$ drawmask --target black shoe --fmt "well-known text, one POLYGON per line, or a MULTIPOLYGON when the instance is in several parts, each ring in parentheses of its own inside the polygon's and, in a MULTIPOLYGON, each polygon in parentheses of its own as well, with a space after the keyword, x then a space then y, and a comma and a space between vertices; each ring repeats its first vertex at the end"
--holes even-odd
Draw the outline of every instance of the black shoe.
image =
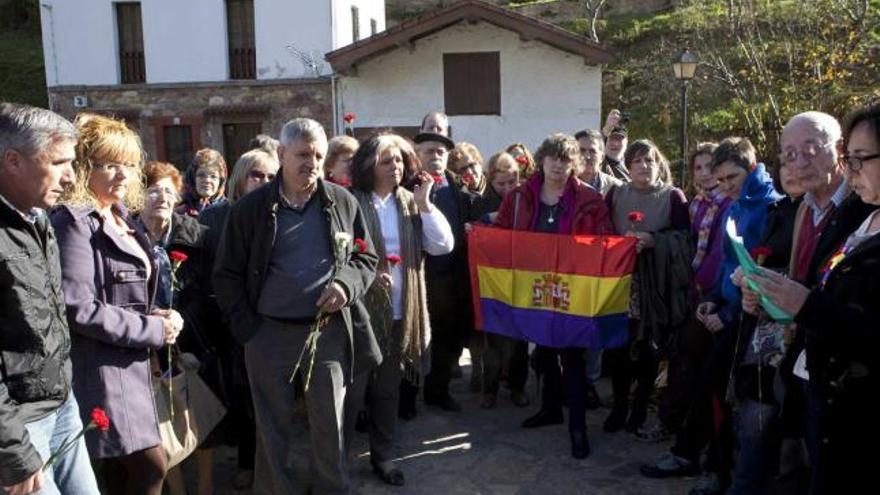
POLYGON ((561 424, 565 421, 561 410, 551 411, 542 408, 539 412, 523 421, 521 426, 524 428, 534 428, 548 425, 561 424))
POLYGON ((595 410, 601 408, 601 402, 596 389, 593 385, 588 385, 585 396, 585 406, 587 410, 595 410))
POLYGON ((445 397, 434 397, 429 395, 425 395, 425 404, 431 406, 439 407, 444 410, 454 412, 459 412, 462 410, 461 406, 452 396, 447 394, 445 397))
POLYGON ((395 486, 401 486, 405 485, 405 478, 402 471, 395 467, 388 465, 383 468, 378 464, 371 461, 372 468, 374 473, 387 484, 395 486))
POLYGON ((604 422, 603 429, 605 432, 612 433, 620 431, 623 427, 627 417, 628 407, 624 404, 616 404, 609 415, 604 422))
POLYGON ((585 431, 570 431, 571 445, 571 454, 574 459, 583 459, 588 457, 591 451, 587 435, 585 431))

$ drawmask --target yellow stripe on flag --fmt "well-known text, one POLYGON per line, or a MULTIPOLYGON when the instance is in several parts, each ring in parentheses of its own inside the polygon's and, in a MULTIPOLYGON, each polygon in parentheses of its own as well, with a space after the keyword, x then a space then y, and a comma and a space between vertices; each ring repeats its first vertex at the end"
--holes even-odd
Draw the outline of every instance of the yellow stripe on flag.
POLYGON ((628 312, 629 305, 631 274, 620 277, 601 277, 506 269, 478 266, 480 297, 493 299, 518 308, 529 309, 550 310, 575 316, 594 317, 628 312))

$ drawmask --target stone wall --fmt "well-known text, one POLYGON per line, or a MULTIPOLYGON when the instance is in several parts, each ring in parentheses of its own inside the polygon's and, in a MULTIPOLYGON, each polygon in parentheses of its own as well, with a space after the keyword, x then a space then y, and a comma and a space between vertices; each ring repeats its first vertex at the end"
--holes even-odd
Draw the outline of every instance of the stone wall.
POLYGON ((83 111, 112 115, 123 119, 139 132, 149 159, 164 159, 162 128, 167 125, 191 125, 193 129, 193 147, 207 146, 224 152, 223 125, 228 123, 259 122, 263 132, 275 136, 286 121, 296 117, 311 117, 322 123, 331 136, 333 121, 331 79, 317 79, 295 79, 264 81, 235 81, 183 84, 143 84, 119 86, 62 86, 49 88, 49 104, 51 109, 70 118, 83 111), (86 96, 88 104, 85 108, 75 108, 74 96, 86 96))

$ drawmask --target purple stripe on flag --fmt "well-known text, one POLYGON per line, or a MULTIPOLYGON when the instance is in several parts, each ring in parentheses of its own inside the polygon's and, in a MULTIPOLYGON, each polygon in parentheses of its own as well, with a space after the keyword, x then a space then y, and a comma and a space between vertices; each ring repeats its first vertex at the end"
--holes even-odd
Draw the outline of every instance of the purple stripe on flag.
POLYGON ((625 313, 592 317, 575 316, 546 310, 515 308, 493 299, 481 298, 480 302, 483 318, 484 330, 491 332, 553 348, 582 347, 593 349, 604 349, 620 347, 626 344, 629 338, 628 327, 628 318, 625 313))

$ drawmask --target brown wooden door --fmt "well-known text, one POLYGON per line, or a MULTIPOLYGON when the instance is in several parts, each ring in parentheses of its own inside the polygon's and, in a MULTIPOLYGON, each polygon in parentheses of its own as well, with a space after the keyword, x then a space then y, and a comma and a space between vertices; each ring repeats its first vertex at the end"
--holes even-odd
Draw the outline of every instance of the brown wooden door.
POLYGON ((259 122, 239 122, 237 123, 225 123, 222 127, 224 147, 224 155, 230 174, 235 163, 244 152, 248 151, 251 139, 262 132, 262 124, 259 122))

